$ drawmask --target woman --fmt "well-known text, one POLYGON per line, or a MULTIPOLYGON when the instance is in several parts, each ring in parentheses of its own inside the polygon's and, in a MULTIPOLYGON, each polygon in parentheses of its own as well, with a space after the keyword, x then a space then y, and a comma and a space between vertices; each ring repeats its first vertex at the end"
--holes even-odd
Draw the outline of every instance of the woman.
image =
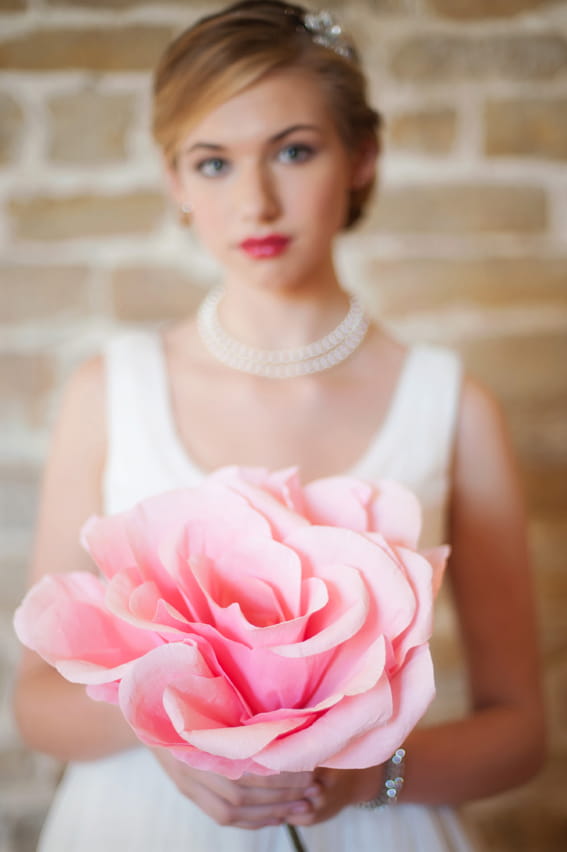
POLYGON ((366 101, 365 83, 354 47, 333 20, 275 0, 241 3, 200 21, 168 47, 155 77, 154 135, 163 152, 169 192, 222 269, 222 288, 206 299, 198 314, 163 330, 122 335, 110 343, 104 355, 81 366, 68 386, 46 470, 32 580, 48 572, 93 568, 78 544, 80 527, 92 513, 121 511, 149 494, 197 483, 205 473, 226 464, 259 465, 276 469, 298 464, 304 480, 347 471, 371 480, 389 475, 409 485, 423 501, 426 521, 423 545, 451 540, 450 578, 468 662, 471 710, 464 719, 414 730, 406 742, 405 784, 397 807, 355 808, 362 803, 381 805, 392 763, 361 770, 331 770, 232 780, 188 768, 165 753, 140 748, 115 708, 93 702, 28 651, 23 658, 14 702, 20 727, 29 745, 71 762, 39 847, 43 852, 99 849, 283 850, 289 848, 282 821, 300 826, 310 849, 466 850, 470 846, 450 806, 503 790, 530 777, 542 761, 543 719, 523 511, 518 478, 499 408, 487 391, 462 373, 455 354, 432 346, 405 347, 368 319, 340 285, 333 260, 333 239, 359 219, 374 183, 379 117, 366 101))

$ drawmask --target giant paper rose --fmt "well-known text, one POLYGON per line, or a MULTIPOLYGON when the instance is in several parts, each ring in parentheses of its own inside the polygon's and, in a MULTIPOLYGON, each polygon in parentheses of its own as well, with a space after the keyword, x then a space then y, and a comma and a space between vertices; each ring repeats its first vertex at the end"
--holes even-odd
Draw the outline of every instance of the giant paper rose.
POLYGON ((167 748, 187 764, 237 778, 244 772, 261 773, 310 770, 319 765, 338 768, 367 767, 387 760, 424 713, 435 692, 428 642, 432 624, 432 606, 448 551, 443 547, 424 555, 416 551, 422 514, 416 497, 398 484, 386 481, 374 485, 349 477, 325 478, 302 487, 295 469, 271 473, 263 469, 225 468, 204 479, 199 487, 157 495, 118 515, 91 519, 83 529, 83 540, 103 576, 86 572, 47 576, 31 589, 14 617, 18 636, 69 680, 87 685, 91 697, 116 703, 142 742, 167 748))

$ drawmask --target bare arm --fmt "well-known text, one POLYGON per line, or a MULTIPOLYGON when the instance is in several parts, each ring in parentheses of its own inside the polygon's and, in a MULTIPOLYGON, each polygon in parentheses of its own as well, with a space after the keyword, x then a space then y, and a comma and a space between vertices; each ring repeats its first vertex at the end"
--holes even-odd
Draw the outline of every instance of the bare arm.
POLYGON ((470 381, 466 384, 457 439, 451 516, 452 552, 449 570, 468 666, 472 711, 468 718, 428 730, 415 731, 408 743, 408 777, 404 798, 428 802, 459 802, 489 795, 527 781, 541 765, 544 751, 544 715, 540 679, 536 619, 528 552, 526 520, 519 476, 500 408, 483 388, 470 381))
MULTIPOLYGON (((519 478, 501 412, 492 397, 480 386, 469 380, 465 385, 456 445, 451 512, 452 554, 448 570, 457 608, 468 668, 470 688, 470 713, 463 719, 415 730, 407 739, 407 773, 401 800, 432 804, 457 804, 491 795, 527 781, 540 767, 544 753, 544 721, 535 612, 526 536, 526 521, 519 478)), ((320 796, 314 798, 315 813, 290 818, 295 824, 307 824, 327 818, 345 805, 374 797, 382 787, 383 767, 359 771, 320 770, 318 774, 324 787, 320 796)))
MULTIPOLYGON (((46 573, 93 569, 92 561, 79 545, 79 530, 90 514, 101 512, 101 476, 105 457, 104 382, 102 362, 96 359, 87 363, 74 374, 66 390, 44 474, 30 579, 33 583, 46 573)), ((33 652, 24 649, 17 677, 14 695, 15 716, 23 739, 31 747, 63 760, 96 758, 126 747, 137 741, 116 707, 90 700, 82 686, 69 683, 33 652)))
MULTIPOLYGON (((92 561, 79 545, 79 532, 86 519, 94 513, 101 513, 101 479, 105 456, 104 383, 102 363, 97 358, 81 367, 73 377, 65 393, 44 475, 30 582, 35 582, 47 573, 94 569, 92 561)), ((96 759, 140 743, 116 707, 89 699, 82 685, 69 683, 35 653, 24 649, 18 671, 14 695, 15 716, 23 739, 31 748, 51 755, 63 761, 96 759)), ((164 749, 154 749, 155 756, 177 787, 219 823, 252 828, 281 822, 291 813, 304 812, 312 807, 302 796, 311 783, 311 772, 265 778, 245 778, 240 784, 216 775, 191 769, 174 758, 164 749)))

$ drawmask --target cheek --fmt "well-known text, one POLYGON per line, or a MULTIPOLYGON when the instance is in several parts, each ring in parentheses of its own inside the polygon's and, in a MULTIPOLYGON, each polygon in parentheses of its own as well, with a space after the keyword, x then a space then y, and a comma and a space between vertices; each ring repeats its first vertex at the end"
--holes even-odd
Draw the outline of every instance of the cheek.
POLYGON ((335 172, 322 174, 315 184, 309 198, 309 209, 305 211, 311 220, 318 225, 319 229, 329 234, 333 234, 343 226, 349 203, 349 190, 345 183, 340 179, 340 175, 335 172))

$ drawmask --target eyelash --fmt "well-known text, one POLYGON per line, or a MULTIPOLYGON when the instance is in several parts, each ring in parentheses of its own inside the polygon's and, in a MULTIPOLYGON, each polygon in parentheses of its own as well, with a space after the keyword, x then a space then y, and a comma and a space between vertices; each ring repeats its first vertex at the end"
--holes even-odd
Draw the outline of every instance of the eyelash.
MULTIPOLYGON (((223 173, 229 162, 220 157, 211 157, 198 162, 195 167, 195 170, 207 178, 213 178, 223 174, 223 173), (214 170, 212 174, 206 172, 206 167, 212 163, 220 164, 220 168, 214 170)), ((283 153, 292 150, 299 152, 299 156, 290 160, 285 160, 286 163, 303 163, 311 159, 317 151, 313 146, 301 143, 287 145, 277 152, 278 157, 283 153)))

